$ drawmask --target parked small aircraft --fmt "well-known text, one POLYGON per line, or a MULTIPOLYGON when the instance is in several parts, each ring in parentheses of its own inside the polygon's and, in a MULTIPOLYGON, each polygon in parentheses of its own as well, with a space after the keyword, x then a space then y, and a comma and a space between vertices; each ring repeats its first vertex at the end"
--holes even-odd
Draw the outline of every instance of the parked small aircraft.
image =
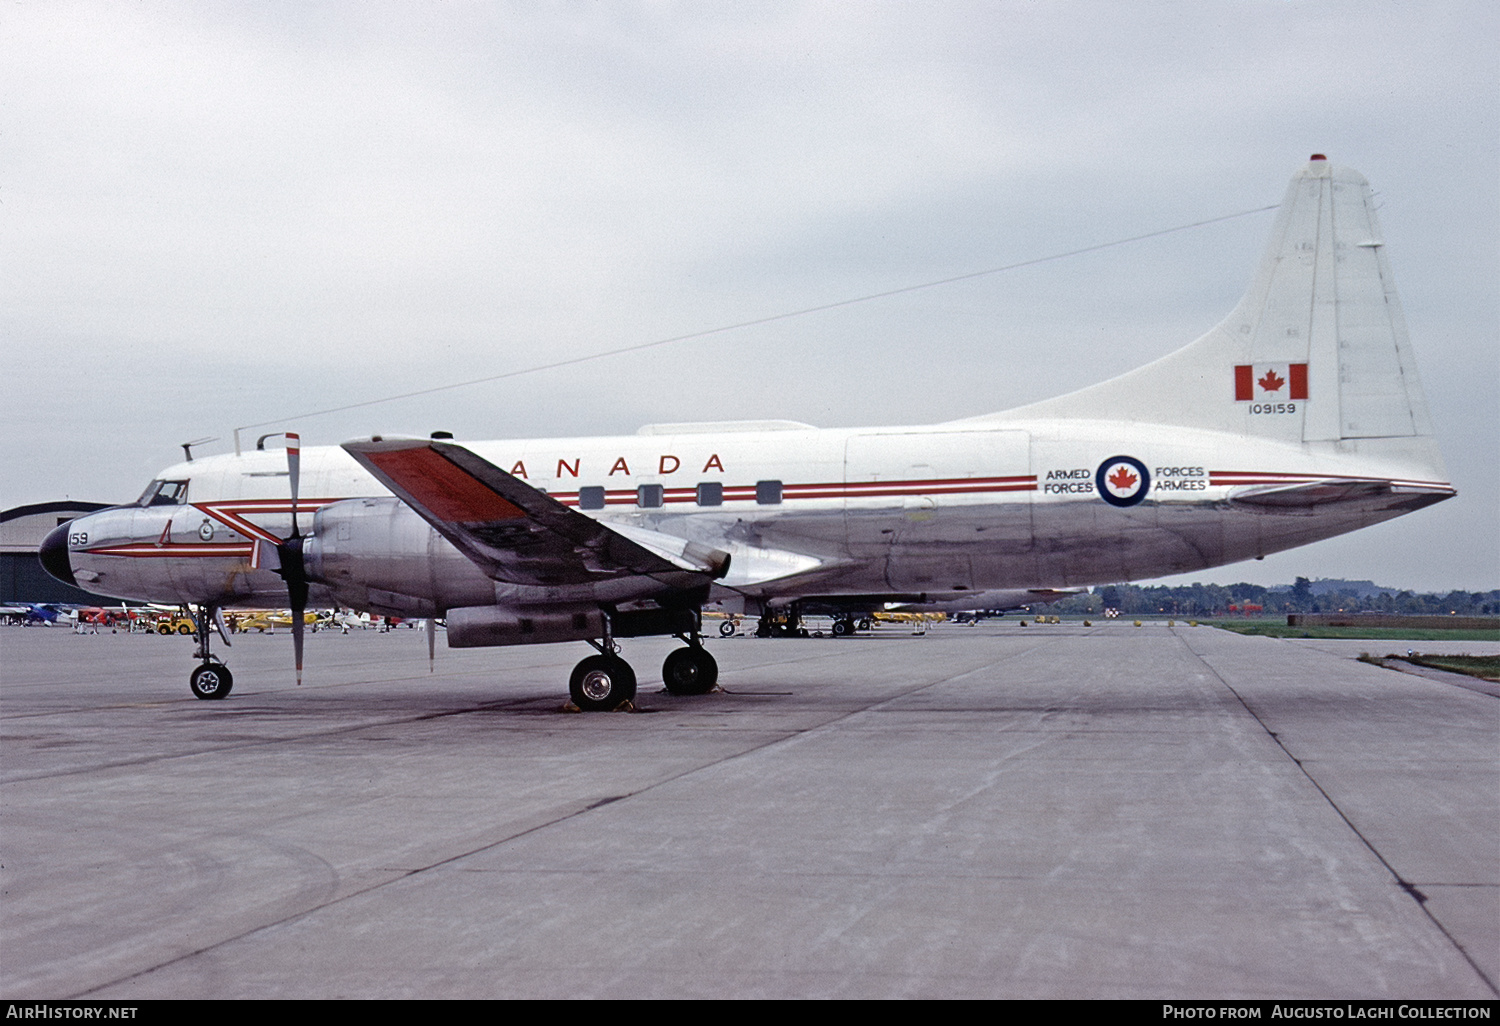
POLYGON ((598 649, 572 671, 570 696, 583 709, 613 709, 636 694, 635 672, 619 654, 619 638, 673 634, 685 642, 661 668, 668 690, 682 694, 710 690, 718 668, 701 643, 704 607, 795 623, 804 610, 845 616, 898 604, 960 603, 982 591, 1072 588, 1179 573, 1260 557, 1390 519, 1455 495, 1445 478, 1365 178, 1316 155, 1293 177, 1250 292, 1224 321, 1194 343, 1116 379, 1015 410, 924 427, 820 430, 791 422, 651 425, 632 437, 455 443, 447 439, 371 439, 306 450, 288 433, 285 459, 269 451, 203 457, 165 469, 135 504, 87 514, 51 532, 40 555, 52 576, 103 595, 201 606, 196 695, 222 699, 233 677, 209 652, 210 628, 223 608, 291 605, 298 680, 302 663, 302 611, 314 603, 426 620, 445 616, 450 647, 584 640, 598 649))
MULTIPOLYGON (((290 628, 293 623, 293 616, 290 610, 275 611, 271 610, 256 610, 243 614, 235 614, 226 624, 231 630, 243 633, 274 631, 278 628, 290 628)), ((303 624, 316 624, 318 615, 312 612, 303 612, 303 624)))
POLYGON ((111 608, 99 607, 86 607, 78 609, 77 614, 79 621, 105 627, 116 628, 123 625, 128 627, 131 622, 137 618, 139 614, 133 609, 122 604, 118 607, 111 608))
POLYGON ((34 623, 48 625, 70 621, 76 618, 76 611, 73 607, 55 603, 18 603, 0 606, 0 618, 13 623, 30 624, 34 623))

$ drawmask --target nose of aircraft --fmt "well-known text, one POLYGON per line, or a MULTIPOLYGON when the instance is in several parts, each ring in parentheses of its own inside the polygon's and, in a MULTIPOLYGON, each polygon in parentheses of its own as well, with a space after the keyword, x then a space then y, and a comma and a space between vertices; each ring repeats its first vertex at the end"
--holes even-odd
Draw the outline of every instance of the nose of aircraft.
POLYGON ((67 544, 70 524, 65 523, 57 526, 46 535, 38 551, 39 560, 48 574, 58 580, 70 585, 76 585, 69 557, 67 544))

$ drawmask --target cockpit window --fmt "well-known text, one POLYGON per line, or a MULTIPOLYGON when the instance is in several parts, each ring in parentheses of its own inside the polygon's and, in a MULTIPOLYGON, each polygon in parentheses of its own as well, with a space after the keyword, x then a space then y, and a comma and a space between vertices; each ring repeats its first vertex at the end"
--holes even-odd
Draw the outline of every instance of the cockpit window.
POLYGON ((142 507, 186 504, 187 499, 188 480, 176 481, 153 480, 147 487, 136 504, 142 507))

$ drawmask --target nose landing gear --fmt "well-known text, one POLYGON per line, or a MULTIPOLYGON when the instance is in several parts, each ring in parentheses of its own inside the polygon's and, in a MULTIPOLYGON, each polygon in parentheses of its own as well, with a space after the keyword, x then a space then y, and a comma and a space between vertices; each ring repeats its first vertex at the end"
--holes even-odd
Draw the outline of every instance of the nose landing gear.
POLYGON ((226 645, 231 644, 218 618, 218 610, 211 606, 200 606, 194 626, 199 644, 194 655, 204 661, 190 675, 189 685, 193 694, 200 700, 218 700, 228 697, 233 685, 233 677, 226 665, 210 652, 210 631, 217 626, 226 645))

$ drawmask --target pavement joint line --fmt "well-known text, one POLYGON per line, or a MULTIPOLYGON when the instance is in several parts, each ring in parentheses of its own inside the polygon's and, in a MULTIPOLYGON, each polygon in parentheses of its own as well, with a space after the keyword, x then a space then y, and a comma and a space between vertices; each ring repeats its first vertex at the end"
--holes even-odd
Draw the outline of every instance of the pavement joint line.
POLYGON ((227 752, 300 743, 320 738, 330 738, 376 728, 407 724, 490 711, 512 705, 529 704, 534 698, 508 700, 495 700, 459 709, 444 710, 403 717, 390 717, 311 732, 294 736, 240 741, 187 751, 141 757, 133 759, 101 762, 43 773, 0 778, 0 786, 71 776, 80 774, 209 756, 227 752))
POLYGON ((1500 999, 1500 989, 1469 952, 1435 915, 1429 907, 1427 897, 1416 884, 1405 879, 1354 823, 1328 792, 1311 773, 1300 759, 1290 752, 1278 732, 1272 730, 1244 697, 1227 681, 1204 655, 1193 648, 1186 636, 1173 630, 1180 642, 1235 698, 1322 797, 1328 805, 1391 876, 1400 889, 1410 896, 1435 927, 1471 967, 1476 974, 1496 997, 1500 999))

